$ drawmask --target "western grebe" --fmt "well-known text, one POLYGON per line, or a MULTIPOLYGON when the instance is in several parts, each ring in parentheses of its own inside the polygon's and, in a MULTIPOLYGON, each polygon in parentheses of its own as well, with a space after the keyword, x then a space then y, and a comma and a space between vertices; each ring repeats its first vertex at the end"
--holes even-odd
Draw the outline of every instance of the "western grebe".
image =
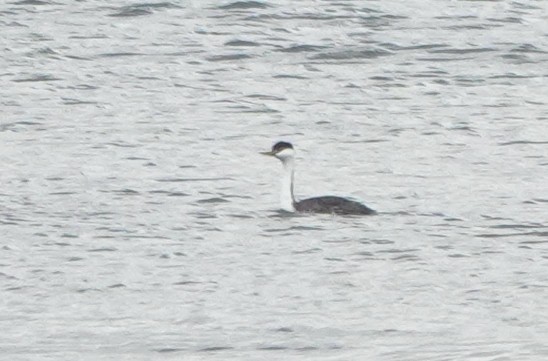
POLYGON ((332 196, 315 197, 296 202, 293 193, 293 183, 295 162, 294 159, 295 152, 291 143, 280 141, 273 146, 271 151, 265 152, 261 152, 261 154, 275 157, 281 161, 283 166, 284 172, 282 180, 281 201, 281 205, 283 210, 291 212, 305 212, 356 215, 367 215, 374 214, 375 211, 360 203, 340 197, 332 196))

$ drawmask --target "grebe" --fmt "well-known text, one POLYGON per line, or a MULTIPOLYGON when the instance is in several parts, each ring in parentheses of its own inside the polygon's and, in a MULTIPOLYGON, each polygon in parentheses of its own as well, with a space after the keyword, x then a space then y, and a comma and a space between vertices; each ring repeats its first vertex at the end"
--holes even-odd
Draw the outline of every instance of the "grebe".
POLYGON ((368 215, 375 214, 375 211, 360 203, 340 197, 332 196, 315 197, 296 202, 293 193, 293 183, 295 162, 294 160, 295 152, 291 143, 280 141, 273 146, 271 151, 265 152, 261 152, 261 154, 275 157, 281 161, 284 169, 282 181, 281 200, 281 206, 283 210, 291 212, 302 212, 323 213, 353 215, 368 215))

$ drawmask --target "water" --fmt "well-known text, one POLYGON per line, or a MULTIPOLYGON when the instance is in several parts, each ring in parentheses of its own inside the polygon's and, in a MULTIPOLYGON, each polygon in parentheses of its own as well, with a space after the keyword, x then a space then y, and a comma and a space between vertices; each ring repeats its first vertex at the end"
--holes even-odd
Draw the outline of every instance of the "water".
POLYGON ((548 358, 548 153, 547 98, 548 56, 547 1, 313 1, 198 1, 150 3, 89 1, 68 3, 26 0, 0 4, 1 47, 0 194, 0 315, 2 360, 301 359, 312 360, 543 360, 548 358), (381 213, 373 217, 289 216, 277 213, 280 163, 257 154, 281 139, 293 142, 298 150, 296 191, 301 197, 332 194, 360 199, 381 213))

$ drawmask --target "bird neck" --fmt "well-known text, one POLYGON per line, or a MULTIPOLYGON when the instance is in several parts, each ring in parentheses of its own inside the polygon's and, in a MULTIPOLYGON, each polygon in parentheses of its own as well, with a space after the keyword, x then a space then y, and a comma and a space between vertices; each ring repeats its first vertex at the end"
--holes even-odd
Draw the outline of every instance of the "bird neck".
POLYGON ((293 212, 295 211, 294 203, 295 203, 293 191, 294 167, 294 158, 289 158, 282 161, 283 166, 282 186, 281 191, 281 208, 286 211, 293 212))

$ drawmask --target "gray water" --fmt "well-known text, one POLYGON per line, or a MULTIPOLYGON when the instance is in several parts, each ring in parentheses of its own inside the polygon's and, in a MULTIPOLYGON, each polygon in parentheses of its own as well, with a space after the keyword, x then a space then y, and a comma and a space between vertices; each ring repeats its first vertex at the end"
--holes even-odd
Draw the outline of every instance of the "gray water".
POLYGON ((231 360, 548 360, 548 1, 268 1, 181 1, 150 3, 135 2, 22 0, 0 4, 0 106, 0 329, 0 360, 231 360), (297 150, 296 194, 300 197, 331 194, 358 199, 380 212, 375 217, 295 216, 278 213, 280 162, 258 155, 280 139, 293 142, 297 150))

